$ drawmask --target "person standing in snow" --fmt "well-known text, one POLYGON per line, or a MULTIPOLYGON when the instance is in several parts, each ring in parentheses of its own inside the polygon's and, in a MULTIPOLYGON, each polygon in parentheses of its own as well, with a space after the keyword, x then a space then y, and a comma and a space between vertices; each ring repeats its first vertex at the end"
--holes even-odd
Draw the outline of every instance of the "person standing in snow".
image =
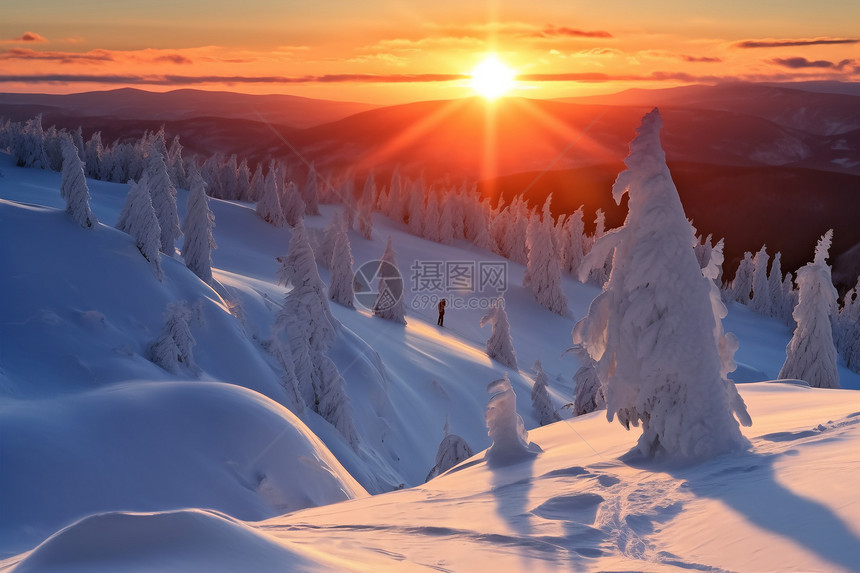
POLYGON ((444 298, 437 304, 438 312, 438 319, 437 324, 441 327, 443 326, 445 310, 447 302, 444 298))

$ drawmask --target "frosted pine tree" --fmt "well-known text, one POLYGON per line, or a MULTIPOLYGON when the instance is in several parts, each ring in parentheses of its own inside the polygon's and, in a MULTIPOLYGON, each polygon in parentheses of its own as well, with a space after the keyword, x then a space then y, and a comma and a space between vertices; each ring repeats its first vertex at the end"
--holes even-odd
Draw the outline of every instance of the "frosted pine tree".
POLYGON ((77 148, 71 139, 63 138, 62 143, 63 162, 60 193, 66 203, 66 210, 79 226, 86 228, 90 228, 97 224, 97 220, 90 210, 89 202, 90 196, 84 173, 84 165, 79 158, 77 148))
POLYGON ((353 267, 353 260, 348 235, 342 225, 338 224, 335 232, 330 263, 330 278, 329 299, 348 308, 354 308, 354 283, 355 279, 353 267))
POLYGON ((385 214, 392 220, 396 222, 403 222, 403 201, 402 180, 398 165, 394 169, 392 173, 386 204, 385 214))
POLYGON ((185 220, 183 225, 184 243, 182 249, 182 255, 187 267, 202 280, 208 284, 213 285, 213 280, 211 267, 212 259, 212 252, 217 246, 212 233, 214 226, 214 215, 209 207, 209 199, 205 191, 205 182, 198 171, 194 170, 188 195, 185 220))
POLYGON ((533 365, 534 377, 534 383, 531 394, 533 411, 536 419, 541 426, 561 420, 552 404, 548 391, 548 378, 542 367, 541 363, 538 359, 533 365))
POLYGON ((301 196, 305 206, 305 214, 312 216, 316 216, 320 215, 319 204, 318 181, 317 173, 313 161, 310 166, 308 175, 304 186, 302 189, 301 196))
MULTIPOLYGON (((86 175, 91 178, 97 179, 101 179, 104 173, 100 172, 100 168, 102 160, 102 156, 104 151, 100 131, 95 131, 85 145, 85 153, 86 175)), ((125 181, 116 181, 123 183, 125 181)))
POLYGON ((250 188, 251 172, 246 158, 243 158, 239 165, 237 172, 237 199, 241 201, 251 201, 250 196, 250 188))
POLYGON ((150 357, 151 361, 168 371, 175 374, 179 374, 186 370, 196 375, 200 371, 195 363, 192 350, 196 343, 190 331, 191 312, 184 303, 172 303, 167 306, 164 326, 161 334, 150 347, 150 357))
POLYGON ((489 435, 494 442, 484 455, 487 462, 493 465, 505 465, 521 461, 535 455, 540 452, 540 448, 529 442, 522 418, 516 411, 516 396, 506 372, 504 378, 491 382, 488 386, 488 391, 491 395, 485 415, 485 419, 489 435))
POLYGON ((187 189, 189 185, 189 181, 188 174, 186 170, 186 166, 182 156, 182 146, 180 142, 177 134, 172 141, 166 157, 166 162, 171 180, 177 188, 187 189))
POLYGON ((276 173, 274 169, 270 168, 264 183, 263 194, 256 206, 256 213, 264 220, 277 227, 282 227, 287 224, 280 201, 277 182, 276 184, 276 173))
POLYGON ((422 231, 421 236, 430 241, 437 242, 441 242, 440 225, 440 209, 438 195, 432 188, 428 196, 424 212, 424 218, 422 224, 422 231))
POLYGON ((603 264, 609 251, 615 250, 613 271, 601 294, 590 305, 588 315, 577 324, 573 331, 574 344, 582 344, 595 362, 596 371, 606 398, 608 420, 616 417, 623 426, 643 424, 637 450, 648 456, 667 456, 685 459, 702 459, 749 446, 734 416, 747 426, 751 421, 733 383, 723 375, 729 348, 720 348, 721 328, 713 308, 712 279, 704 276, 693 249, 694 230, 687 220, 666 163, 659 136, 662 121, 656 109, 645 115, 625 161, 628 168, 617 177, 612 192, 617 204, 625 193, 629 194, 628 213, 624 226, 611 232, 596 242, 580 270, 581 278, 594 265, 603 264))
POLYGON ((463 438, 455 434, 451 434, 447 418, 443 433, 443 438, 438 447, 434 465, 429 472, 425 480, 425 483, 449 470, 474 455, 472 449, 463 438))
POLYGON ((798 270, 796 280, 799 290, 799 297, 797 305, 794 309, 793 316, 797 324, 793 336, 786 349, 787 356, 778 376, 779 379, 800 379, 817 388, 840 388, 837 367, 837 355, 833 339, 830 317, 837 303, 837 292, 832 283, 830 266, 826 262, 831 244, 833 231, 829 230, 819 239, 815 252, 814 260, 798 270))
POLYGON ((345 389, 345 381, 338 371, 334 363, 326 356, 319 357, 320 385, 318 392, 317 404, 315 410, 339 432, 353 449, 357 449, 359 442, 359 437, 352 418, 351 405, 345 389))
POLYGON ((584 256, 583 246, 584 232, 583 207, 581 205, 576 211, 565 220, 562 229, 560 245, 560 270, 564 273, 576 274, 584 256))
POLYGON ((455 219, 462 221, 462 217, 457 217, 457 201, 450 194, 447 198, 443 200, 439 221, 439 230, 438 234, 439 242, 447 245, 451 245, 455 237, 455 219))
POLYGON ((594 361, 588 353, 582 346, 578 345, 571 349, 579 360, 580 366, 573 377, 575 384, 573 414, 578 416, 606 408, 606 401, 603 388, 597 375, 594 361))
POLYGON ((258 163, 249 184, 248 201, 255 202, 255 203, 261 200, 265 191, 265 177, 263 176, 261 163, 258 163))
POLYGON ((263 343, 264 348, 273 356, 282 370, 281 379, 281 385, 285 392, 287 399, 287 407, 297 415, 302 415, 305 410, 305 401, 299 388, 299 384, 296 374, 296 369, 292 353, 290 349, 289 341, 283 331, 286 326, 283 322, 276 322, 272 329, 272 336, 263 343))
POLYGON ((781 268, 781 252, 777 252, 774 256, 768 276, 768 288, 770 300, 770 309, 769 316, 776 317, 781 317, 783 304, 782 295, 782 284, 783 278, 781 268))
POLYGON ((161 231, 160 237, 161 251, 171 257, 175 254, 175 242, 181 235, 180 224, 176 200, 177 192, 169 176, 163 157, 156 147, 152 146, 146 159, 145 174, 148 180, 148 186, 152 199, 152 204, 158 220, 161 231))
POLYGON ((768 282, 767 271, 769 257, 766 251, 766 246, 763 245, 761 249, 756 254, 753 261, 753 292, 750 306, 754 312, 763 316, 770 316, 772 304, 770 294, 770 286, 768 282))
POLYGON ((371 239, 373 232, 373 221, 372 217, 373 211, 373 204, 365 198, 362 198, 359 202, 357 216, 355 220, 355 229, 366 239, 371 239))
POLYGON ((850 370, 860 373, 860 278, 859 276, 856 286, 845 294, 837 322, 840 333, 839 339, 841 352, 846 365, 850 370))
POLYGON ((278 270, 279 284, 293 288, 287 293, 282 313, 300 314, 299 309, 305 310, 306 323, 301 326, 313 352, 326 353, 335 339, 338 323, 331 313, 324 283, 320 277, 304 224, 300 221, 292 231, 288 255, 277 258, 281 264, 278 270))
POLYGON ((745 251, 743 260, 740 262, 731 287, 731 299, 746 305, 750 304, 754 272, 754 265, 752 253, 745 251))
POLYGON ((386 248, 382 256, 381 260, 377 290, 377 297, 373 309, 373 315, 388 320, 406 325, 405 299, 405 285, 396 262, 396 253, 393 248, 391 236, 389 236, 386 248))
POLYGON ((297 187, 293 181, 285 181, 284 184, 281 204, 283 209, 285 221, 292 227, 297 226, 303 219, 305 211, 305 206, 297 187))
POLYGON ((784 322, 790 326, 794 327, 795 325, 793 315, 793 310, 797 303, 797 290, 794 285, 792 273, 791 272, 787 272, 782 284, 782 309, 781 316, 784 322))
POLYGON ((481 320, 480 325, 483 329, 486 324, 491 324, 491 334, 486 345, 486 352, 489 357, 510 368, 517 370, 517 362, 510 331, 510 326, 505 309, 504 297, 502 293, 481 320))
POLYGON ((526 240, 528 247, 528 258, 524 286, 528 287, 536 301, 545 308, 562 316, 566 315, 568 311, 568 303, 561 286, 561 275, 558 265, 558 259, 552 243, 552 223, 535 215, 529 224, 527 230, 526 240))
POLYGON ((411 186, 408 207, 408 231, 415 236, 422 236, 424 226, 425 206, 425 192, 422 180, 418 180, 411 186))
POLYGON ((116 228, 131 235, 136 240, 136 246, 147 261, 152 265, 156 278, 161 279, 163 275, 160 263, 160 229, 156 215, 152 205, 151 197, 147 187, 148 181, 145 175, 140 182, 131 181, 129 190, 124 207, 120 213, 116 228))

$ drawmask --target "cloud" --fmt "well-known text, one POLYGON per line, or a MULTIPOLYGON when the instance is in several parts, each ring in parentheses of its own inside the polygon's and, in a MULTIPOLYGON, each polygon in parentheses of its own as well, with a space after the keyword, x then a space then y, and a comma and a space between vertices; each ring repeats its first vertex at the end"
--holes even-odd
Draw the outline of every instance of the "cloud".
POLYGON ((189 58, 180 54, 165 54, 154 58, 150 61, 157 62, 161 62, 179 64, 191 64, 194 62, 189 58))
POLYGON ((113 56, 109 51, 103 50, 95 50, 83 53, 47 51, 38 51, 26 48, 12 48, 0 52, 0 60, 20 60, 43 61, 57 61, 61 63, 70 63, 74 62, 83 63, 98 63, 111 62, 115 61, 113 56))
POLYGON ((764 40, 747 40, 735 43, 733 47, 744 49, 765 48, 798 47, 821 45, 832 45, 855 44, 860 43, 860 39, 836 38, 815 38, 813 39, 794 39, 774 40, 770 39, 764 40))
POLYGON ((717 63, 722 62, 722 58, 717 57, 701 56, 696 56, 684 54, 678 54, 677 57, 682 60, 686 62, 695 63, 717 63))
POLYGON ((527 35, 532 37, 545 38, 556 38, 560 37, 577 38, 612 38, 613 36, 609 32, 600 30, 592 31, 581 30, 562 26, 558 27, 553 25, 547 25, 539 30, 534 31, 527 35))
POLYGON ((791 58, 776 58, 770 61, 781 66, 793 69, 806 69, 811 68, 840 70, 855 63, 852 59, 845 59, 837 63, 826 60, 820 60, 810 61, 803 57, 793 57, 791 58))
POLYGON ((29 31, 27 31, 20 36, 13 38, 4 40, 0 40, 0 43, 7 44, 32 43, 44 43, 49 41, 46 38, 37 33, 29 31))
POLYGON ((79 74, 46 74, 44 75, 0 75, 0 83, 18 82, 25 83, 86 83, 152 85, 236 84, 288 84, 311 83, 418 83, 458 81, 468 79, 468 74, 332 74, 313 76, 222 76, 218 75, 202 76, 168 75, 113 75, 79 74))
POLYGON ((637 52, 636 56, 667 59, 675 59, 690 63, 717 63, 722 62, 722 58, 716 57, 689 55, 691 54, 676 53, 663 50, 645 50, 637 52))

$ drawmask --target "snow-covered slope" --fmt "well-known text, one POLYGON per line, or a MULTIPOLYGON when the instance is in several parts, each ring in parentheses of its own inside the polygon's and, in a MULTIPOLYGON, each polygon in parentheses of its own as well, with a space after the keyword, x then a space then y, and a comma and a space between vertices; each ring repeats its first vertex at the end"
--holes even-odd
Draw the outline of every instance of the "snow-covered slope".
MULTIPOLYGON (((511 371, 486 357, 480 319, 494 291, 456 293, 457 305, 449 304, 444 328, 435 327, 436 309, 417 292, 409 293, 406 326, 373 318, 369 312, 331 305, 341 327, 330 354, 344 378, 361 443, 355 452, 325 420, 309 411, 300 419, 288 412, 278 364, 262 348, 286 291, 276 283, 277 256, 286 254, 291 232, 264 224, 249 205, 213 200, 216 291, 199 281, 179 260, 162 260, 166 278, 160 283, 129 237, 113 229, 128 187, 89 180, 93 210, 103 225, 81 230, 62 211, 58 173, 16 168, 0 154, 0 340, 0 557, 0 570, 20 565, 20 571, 247 570, 489 570, 628 569, 857 570, 860 528, 856 487, 860 394, 764 383, 740 386, 752 416, 752 452, 684 469, 619 459, 639 437, 595 413, 535 430, 530 436, 544 451, 530 463, 489 468, 479 454, 447 474, 421 486, 435 459, 445 422, 477 452, 490 445, 484 422, 488 383, 508 373, 527 429, 536 427, 530 404, 531 363, 541 359, 556 408, 567 419, 576 359, 562 353, 571 345, 570 330, 598 289, 564 278, 571 313, 563 317, 541 308, 521 285, 524 268, 462 242, 447 246, 416 239, 399 226, 375 214, 373 240, 349 233, 356 265, 379 258, 390 234, 408 287, 419 262, 448 261, 506 263, 506 308, 521 371, 511 371), (148 360, 148 346, 161 332, 166 304, 184 299, 193 310, 194 359, 200 370, 171 375, 148 360), (363 498, 276 517, 278 513, 352 498, 363 498), (415 488, 370 497, 402 485, 415 488)), ((732 305, 724 325, 740 339, 736 380, 755 383, 777 376, 791 332, 782 324, 732 305)), ((325 227, 338 208, 323 205, 323 215, 305 220, 313 235, 325 227)), ((843 388, 860 389, 860 376, 839 368, 843 388)), ((186 192, 178 192, 182 217, 186 192)))

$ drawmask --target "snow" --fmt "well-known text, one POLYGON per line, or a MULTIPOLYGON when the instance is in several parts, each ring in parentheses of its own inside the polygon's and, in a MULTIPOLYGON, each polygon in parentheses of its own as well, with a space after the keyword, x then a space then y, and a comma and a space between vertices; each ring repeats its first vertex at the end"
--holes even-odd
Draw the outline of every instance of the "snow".
MULTIPOLYGON (((286 291, 277 284, 277 257, 286 253, 292 231, 267 224, 248 204, 211 199, 218 249, 212 253, 216 290, 196 278, 178 258, 163 257, 164 280, 159 282, 131 238, 113 228, 129 186, 88 180, 92 209, 101 224, 84 231, 65 214, 58 173, 14 167, 12 159, 0 154, 0 291, 0 571, 158 571, 623 570, 857 571, 860 560, 860 496, 855 485, 860 466, 860 376, 839 366, 841 390, 813 389, 784 381, 774 382, 793 332, 777 319, 756 316, 744 305, 730 304, 723 326, 739 338, 734 378, 757 383, 738 385, 755 425, 743 429, 751 450, 683 468, 618 459, 636 443, 636 434, 606 421, 603 411, 569 419, 578 360, 568 353, 571 329, 600 290, 564 275, 561 283, 571 308, 566 318, 541 308, 521 285, 525 268, 460 240, 444 246, 408 235, 405 226, 374 213, 372 240, 350 233, 356 266, 378 258, 391 234, 407 288, 413 261, 483 261, 507 264, 506 311, 519 364, 543 363, 552 401, 564 421, 540 427, 531 411, 531 375, 504 367, 487 358, 480 320, 497 291, 459 292, 450 300, 444 329, 436 328, 436 304, 423 304, 422 292, 409 292, 407 326, 371 317, 371 312, 332 305, 331 311, 341 326, 329 354, 344 379, 361 445, 355 452, 325 420, 309 410, 300 418, 289 412, 277 362, 263 349, 286 291), (484 419, 488 384, 508 374, 528 437, 543 452, 517 464, 489 467, 484 452, 491 445, 484 419), (147 346, 162 332, 166 305, 184 300, 192 310, 191 331, 199 379, 169 373, 146 359, 147 346), (445 419, 477 454, 441 476, 421 485, 434 464, 445 419)), ((305 218, 310 231, 322 230, 341 207, 320 205, 322 216, 305 218)), ((182 217, 188 191, 179 189, 178 203, 182 217)))

